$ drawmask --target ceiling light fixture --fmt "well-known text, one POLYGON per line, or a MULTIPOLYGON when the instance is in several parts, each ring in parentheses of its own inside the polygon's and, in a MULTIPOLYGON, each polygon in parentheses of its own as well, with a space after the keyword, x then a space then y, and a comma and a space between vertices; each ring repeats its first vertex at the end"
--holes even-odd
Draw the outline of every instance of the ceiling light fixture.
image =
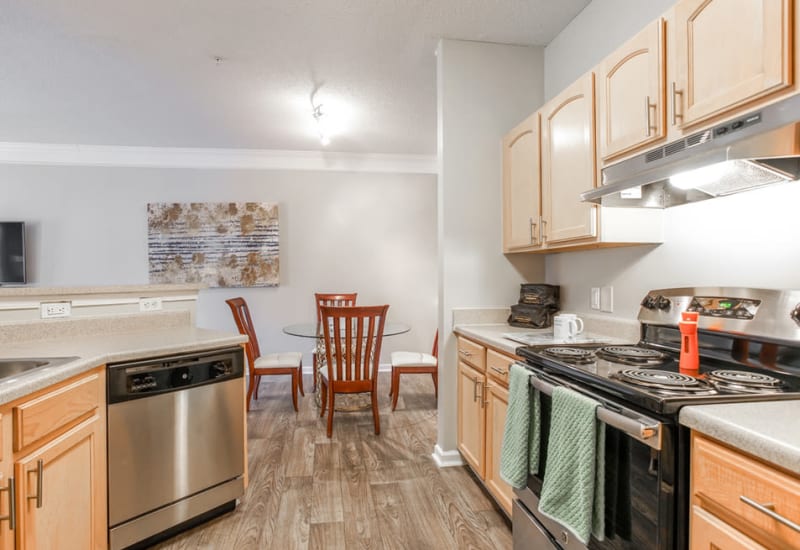
POLYGON ((323 146, 329 145, 331 141, 326 117, 322 110, 322 104, 315 106, 312 103, 313 109, 313 116, 316 121, 320 142, 323 146))

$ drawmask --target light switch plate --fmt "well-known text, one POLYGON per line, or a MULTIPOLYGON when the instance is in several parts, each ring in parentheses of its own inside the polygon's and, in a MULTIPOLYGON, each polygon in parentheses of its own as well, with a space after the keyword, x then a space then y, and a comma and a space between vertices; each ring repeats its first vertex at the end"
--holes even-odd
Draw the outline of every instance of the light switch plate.
POLYGON ((601 304, 600 291, 600 287, 591 287, 590 305, 591 310, 600 310, 601 304))
POLYGON ((606 286, 600 288, 600 310, 604 312, 613 312, 613 286, 606 286))

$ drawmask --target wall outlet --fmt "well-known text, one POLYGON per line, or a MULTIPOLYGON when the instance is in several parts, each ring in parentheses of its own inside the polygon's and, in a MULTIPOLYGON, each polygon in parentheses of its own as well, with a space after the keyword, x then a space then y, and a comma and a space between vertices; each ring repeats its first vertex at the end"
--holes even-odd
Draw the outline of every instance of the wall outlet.
POLYGON ((71 314, 71 302, 67 301, 63 302, 44 302, 40 303, 40 318, 44 319, 69 317, 71 314))
POLYGON ((590 305, 591 310, 600 310, 601 305, 600 288, 598 287, 591 287, 590 305))
POLYGON ((147 298, 139 298, 139 308, 140 312, 145 312, 158 311, 162 309, 162 299, 157 297, 151 297, 147 298))
POLYGON ((613 286, 607 286, 600 289, 600 310, 604 312, 613 312, 613 286))

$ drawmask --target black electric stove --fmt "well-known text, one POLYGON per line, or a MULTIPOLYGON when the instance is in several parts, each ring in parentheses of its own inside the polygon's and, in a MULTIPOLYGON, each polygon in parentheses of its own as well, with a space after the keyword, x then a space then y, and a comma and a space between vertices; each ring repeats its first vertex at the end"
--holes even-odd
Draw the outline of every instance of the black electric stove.
POLYGON ((800 293, 749 289, 679 289, 651 291, 643 301, 640 313, 641 337, 638 343, 626 345, 526 346, 517 348, 516 353, 545 371, 587 385, 591 388, 648 411, 667 414, 675 413, 684 405, 728 402, 800 399, 800 310, 800 293), (679 367, 680 333, 677 325, 681 312, 687 310, 699 312, 698 337, 701 358, 699 372, 682 372, 679 367), (710 294, 720 290, 726 294, 710 294))
POLYGON ((540 548, 559 550, 638 550, 645 547, 660 550, 688 549, 690 446, 690 431, 678 424, 680 408, 687 405, 790 399, 800 399, 800 291, 718 288, 686 288, 651 291, 640 304, 640 340, 626 345, 593 344, 519 347, 516 351, 531 372, 530 385, 539 393, 541 432, 539 447, 540 464, 537 472, 529 475, 525 487, 514 491, 513 533, 515 549, 540 548), (586 545, 576 539, 564 525, 538 511, 539 499, 548 470, 548 434, 553 415, 552 396, 557 387, 567 387, 598 402, 597 417, 606 433, 604 483, 606 498, 604 538, 591 537, 586 545), (679 365, 681 337, 678 324, 684 311, 698 312, 699 372, 682 372, 679 365))

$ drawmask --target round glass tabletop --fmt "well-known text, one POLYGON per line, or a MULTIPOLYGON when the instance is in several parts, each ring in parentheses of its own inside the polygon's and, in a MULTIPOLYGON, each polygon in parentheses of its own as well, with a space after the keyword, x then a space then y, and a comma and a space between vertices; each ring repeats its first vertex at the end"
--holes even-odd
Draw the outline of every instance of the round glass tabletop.
MULTIPOLYGON (((318 331, 318 325, 315 323, 302 323, 294 324, 283 327, 283 332, 290 335, 309 338, 316 338, 321 336, 318 331)), ((408 325, 401 323, 387 322, 384 327, 383 336, 391 336, 405 333, 411 329, 408 325)))

